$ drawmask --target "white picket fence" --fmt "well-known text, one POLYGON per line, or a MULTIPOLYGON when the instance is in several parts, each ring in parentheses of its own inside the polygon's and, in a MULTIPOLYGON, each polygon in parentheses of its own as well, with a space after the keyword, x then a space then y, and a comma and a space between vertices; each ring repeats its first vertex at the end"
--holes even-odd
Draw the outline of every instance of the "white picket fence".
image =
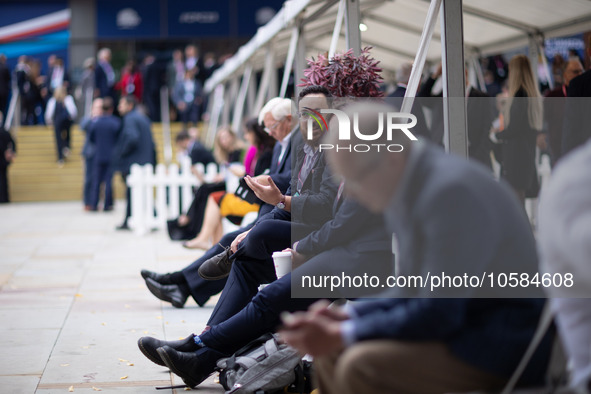
MULTIPOLYGON (((189 158, 182 158, 180 167, 176 164, 172 164, 167 167, 163 164, 157 164, 155 172, 152 164, 141 166, 136 164, 132 165, 130 173, 127 179, 127 184, 131 192, 131 215, 128 224, 137 235, 143 235, 154 229, 165 229, 167 220, 176 218, 181 214, 187 212, 193 199, 193 188, 199 186, 200 182, 191 170, 191 163, 189 158)), ((205 174, 204 182, 211 182, 218 173, 216 164, 211 163, 205 168, 201 163, 195 166, 201 173, 205 174)), ((233 191, 237 188, 239 180, 228 171, 221 169, 226 180, 227 190, 233 191)))

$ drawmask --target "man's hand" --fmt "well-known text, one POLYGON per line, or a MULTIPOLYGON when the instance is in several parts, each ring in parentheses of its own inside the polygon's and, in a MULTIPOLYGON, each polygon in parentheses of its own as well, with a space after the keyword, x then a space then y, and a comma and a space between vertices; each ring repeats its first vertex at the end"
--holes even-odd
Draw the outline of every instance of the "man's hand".
POLYGON ((231 251, 235 254, 237 250, 239 245, 245 237, 246 237, 250 230, 248 230, 238 235, 234 240, 231 245, 231 251))
POLYGON ((269 185, 268 180, 269 176, 267 175, 260 175, 253 177, 249 177, 262 185, 267 186, 269 185))
POLYGON ((288 249, 291 251, 292 257, 292 269, 295 269, 300 266, 304 264, 309 258, 309 256, 304 255, 300 253, 293 249, 288 249))
POLYGON ((536 144, 539 149, 543 151, 547 149, 547 144, 546 135, 543 133, 538 133, 536 140, 536 144))
POLYGON ((268 187, 262 184, 251 177, 247 175, 244 179, 249 187, 250 187, 258 198, 267 203, 274 206, 278 204, 282 200, 283 196, 280 190, 274 183, 271 177, 267 176, 268 187))
POLYGON ((309 312, 305 313, 299 313, 291 314, 284 318, 284 328, 280 330, 280 336, 285 342, 296 349, 302 354, 309 354, 315 357, 325 356, 341 350, 344 346, 341 333, 341 322, 324 316, 316 315, 316 316, 309 312))

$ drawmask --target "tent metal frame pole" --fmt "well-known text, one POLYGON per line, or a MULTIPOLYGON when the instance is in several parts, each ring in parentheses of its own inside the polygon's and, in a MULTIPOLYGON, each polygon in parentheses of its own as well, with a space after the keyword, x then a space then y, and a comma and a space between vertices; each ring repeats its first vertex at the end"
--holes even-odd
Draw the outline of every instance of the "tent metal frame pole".
POLYGON ((262 76, 259 85, 254 108, 254 112, 257 113, 261 110, 267 97, 269 89, 269 84, 274 61, 274 50, 272 45, 268 45, 265 57, 265 63, 262 76))
POLYGON ((292 29, 291 38, 284 68, 284 71, 281 86, 279 93, 279 97, 285 97, 289 81, 293 66, 294 60, 296 54, 298 42, 299 42, 301 29, 300 25, 297 21, 292 29))
POLYGON ((251 75, 251 77, 249 81, 249 88, 247 89, 246 104, 246 111, 248 115, 249 116, 259 115, 254 112, 254 108, 256 97, 256 90, 257 86, 256 79, 256 72, 255 75, 251 75))
POLYGON ((294 96, 297 98, 302 88, 297 86, 304 77, 304 71, 307 67, 306 54, 306 33, 304 29, 304 25, 302 22, 299 27, 299 39, 297 43, 295 56, 294 83, 294 96))
POLYGON ((412 108, 421 78, 422 71, 426 61, 427 53, 433 34, 442 0, 431 0, 417 52, 413 64, 402 105, 400 110, 404 113, 410 113, 412 108))
POLYGON ((521 22, 482 10, 468 6, 464 6, 462 11, 468 15, 476 16, 483 19, 501 24, 510 27, 532 34, 539 33, 539 29, 533 26, 528 25, 521 22))
POLYGON ((169 92, 167 85, 163 85, 160 90, 160 96, 161 106, 160 104, 162 126, 163 146, 164 161, 168 166, 172 161, 173 154, 172 145, 171 130, 170 111, 168 98, 170 97, 169 92))
POLYGON ((211 116, 205 143, 207 147, 212 147, 215 137, 221 115, 224 98, 225 83, 219 83, 215 88, 213 92, 213 98, 211 108, 211 116))
POLYGON ((248 63, 245 68, 237 98, 235 103, 232 121, 232 129, 237 133, 241 128, 241 124, 247 95, 247 91, 250 85, 250 80, 252 73, 252 64, 248 63))
POLYGON ((239 89, 240 84, 239 83, 239 78, 240 77, 236 76, 230 80, 230 89, 226 93, 224 99, 222 115, 222 126, 226 126, 230 125, 230 114, 233 109, 235 109, 235 102, 234 98, 237 97, 239 89))
POLYGON ((343 23, 346 5, 345 4, 346 0, 340 0, 332 36, 328 54, 328 58, 331 59, 336 52, 337 47, 342 28, 342 23, 343 23))
POLYGON ((468 157, 467 124, 466 118, 465 81, 464 63, 463 30, 462 0, 443 0, 441 7, 442 53, 442 66, 444 122, 444 143, 446 150, 462 157, 468 157))
POLYGON ((354 56, 359 56, 361 52, 361 33, 359 28, 360 22, 360 17, 359 0, 345 0, 346 9, 345 12, 346 36, 347 49, 353 49, 354 56))

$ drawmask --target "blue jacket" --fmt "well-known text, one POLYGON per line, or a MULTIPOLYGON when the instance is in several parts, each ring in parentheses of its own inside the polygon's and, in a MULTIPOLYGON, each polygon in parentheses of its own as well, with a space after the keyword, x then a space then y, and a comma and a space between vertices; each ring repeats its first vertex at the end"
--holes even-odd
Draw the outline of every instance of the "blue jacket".
POLYGON ((105 116, 101 116, 89 125, 89 141, 95 145, 95 160, 99 163, 107 163, 112 160, 113 152, 116 145, 121 127, 121 120, 113 115, 109 115, 105 116))
POLYGON ((133 110, 124 116, 122 122, 122 128, 118 138, 113 154, 114 171, 119 171, 124 174, 129 173, 132 164, 155 164, 155 146, 153 140, 151 129, 150 120, 144 115, 137 110, 133 110))
MULTIPOLYGON (((415 156, 414 164, 408 166, 397 195, 385 213, 387 228, 390 233, 395 233, 398 241, 397 272, 398 276, 421 275, 424 279, 428 273, 440 275, 442 271, 452 275, 461 274, 525 272, 531 274, 537 272, 537 255, 535 241, 523 209, 506 183, 497 183, 484 167, 446 153, 430 144, 415 156)), ((501 298, 522 295, 535 297, 535 292, 521 293, 518 288, 513 294, 507 286, 500 293, 472 291, 469 287, 452 296, 459 298, 445 298, 446 292, 431 295, 425 288, 415 294, 406 292, 393 293, 394 298, 370 302, 361 302, 354 306, 353 337, 357 340, 384 338, 409 341, 437 341, 445 343, 454 355, 471 365, 500 376, 509 377, 516 367, 532 338, 542 311, 544 300, 539 298, 501 298)), ((523 375, 521 384, 542 383, 550 353, 552 332, 546 337, 523 375)))

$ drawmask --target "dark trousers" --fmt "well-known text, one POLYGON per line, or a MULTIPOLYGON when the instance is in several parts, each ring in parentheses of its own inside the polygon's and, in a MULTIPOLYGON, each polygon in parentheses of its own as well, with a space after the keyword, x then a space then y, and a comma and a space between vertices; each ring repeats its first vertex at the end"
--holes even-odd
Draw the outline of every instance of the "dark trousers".
POLYGON ((178 110, 180 120, 184 125, 190 122, 195 124, 199 121, 200 117, 200 106, 194 103, 188 103, 184 111, 178 110))
POLYGON ((122 178, 126 188, 126 214, 124 219, 123 224, 127 225, 128 220, 131 215, 131 191, 127 184, 126 180, 130 173, 128 172, 124 172, 126 173, 121 173, 122 178))
POLYGON ((64 160, 63 151, 64 147, 69 149, 70 145, 70 131, 71 123, 68 121, 64 121, 62 122, 57 122, 54 126, 54 130, 56 142, 56 145, 58 160, 64 160))
POLYGON ((273 252, 282 250, 291 246, 292 236, 297 240, 302 238, 313 229, 308 226, 283 220, 266 220, 256 225, 241 243, 239 248, 235 255, 235 260, 221 296, 217 303, 207 324, 211 326, 221 323, 237 313, 248 304, 257 291, 260 284, 270 283, 276 280, 274 265, 271 257, 273 252))
POLYGON ((200 186, 195 193, 192 203, 186 215, 190 218, 190 221, 186 228, 188 239, 192 239, 200 232, 203 222, 205 210, 209 196, 213 192, 225 190, 225 182, 221 182, 217 183, 207 183, 200 186))
POLYGON ((251 228, 254 224, 251 224, 246 227, 240 229, 236 231, 224 235, 218 244, 215 245, 207 251, 198 259, 181 271, 183 274, 188 284, 192 296, 199 305, 204 305, 210 297, 222 291, 226 283, 227 278, 215 281, 208 281, 201 278, 198 273, 199 267, 208 259, 222 252, 224 247, 230 246, 233 240, 241 233, 251 228))
POLYGON ((0 94, 0 112, 1 112, 3 116, 2 117, 3 121, 5 121, 8 108, 8 96, 7 92, 6 94, 2 93, 4 94, 0 94))
POLYGON ((99 201, 100 185, 104 183, 104 208, 107 209, 113 207, 112 184, 113 171, 109 162, 95 162, 93 166, 92 189, 92 199, 90 205, 92 209, 96 209, 99 201))
MULTIPOLYGON (((273 282, 257 293, 247 305, 238 313, 226 320, 216 325, 211 326, 210 330, 199 336, 207 346, 224 353, 233 353, 243 346, 267 332, 274 332, 280 324, 280 313, 284 311, 292 312, 305 310, 314 302, 320 298, 313 293, 307 298, 298 298, 292 297, 292 280, 297 281, 293 284, 301 283, 302 276, 317 275, 336 275, 343 271, 349 274, 361 274, 365 272, 382 275, 389 273, 391 257, 391 251, 386 243, 377 248, 366 248, 362 251, 357 250, 357 242, 353 241, 348 245, 335 248, 317 255, 313 257, 293 272, 273 282), (368 267, 370 261, 373 267, 368 267)), ((324 289, 323 298, 335 299, 347 296, 348 289, 338 290, 331 294, 326 294, 328 289, 324 289)))
POLYGON ((93 163, 94 157, 89 157, 91 158, 85 157, 85 174, 83 188, 83 201, 85 206, 91 206, 92 196, 93 174, 93 163))
POLYGON ((8 167, 0 167, 0 203, 8 203, 9 201, 9 190, 7 173, 8 167))

